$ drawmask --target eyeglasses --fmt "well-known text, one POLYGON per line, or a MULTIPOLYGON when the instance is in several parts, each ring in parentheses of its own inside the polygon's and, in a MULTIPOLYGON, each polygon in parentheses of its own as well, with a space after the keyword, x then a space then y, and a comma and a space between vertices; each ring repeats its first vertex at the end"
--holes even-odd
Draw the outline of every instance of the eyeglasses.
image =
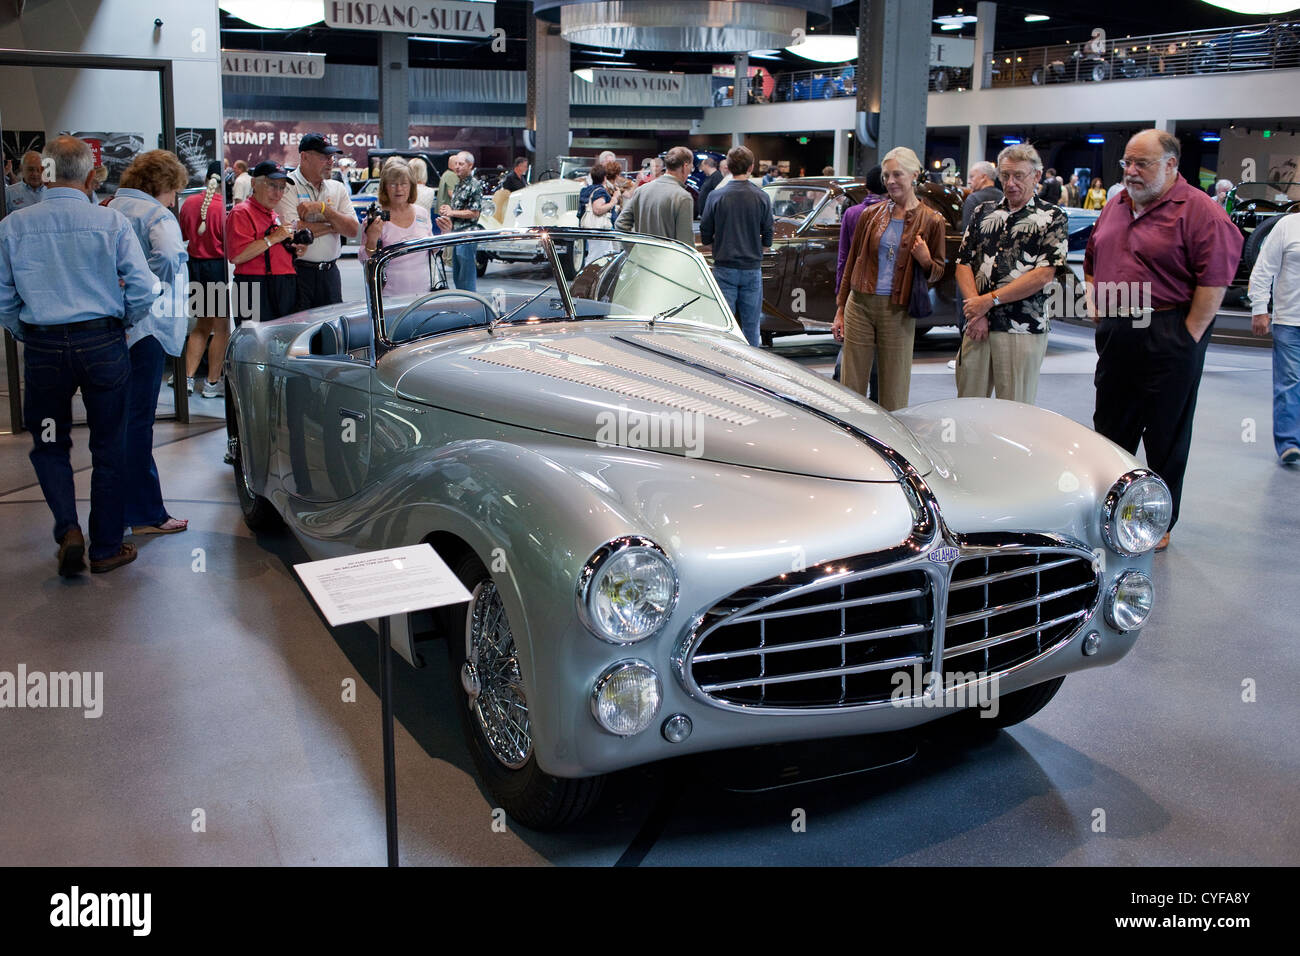
POLYGON ((1010 180, 1023 184, 1029 182, 1037 173, 1037 171, 1013 171, 1004 169, 999 171, 999 176, 1003 181, 1010 180))
POLYGON ((1124 158, 1118 161, 1121 171, 1125 173, 1130 165, 1135 166, 1139 172, 1144 172, 1149 169, 1160 164, 1164 160, 1136 160, 1124 158))

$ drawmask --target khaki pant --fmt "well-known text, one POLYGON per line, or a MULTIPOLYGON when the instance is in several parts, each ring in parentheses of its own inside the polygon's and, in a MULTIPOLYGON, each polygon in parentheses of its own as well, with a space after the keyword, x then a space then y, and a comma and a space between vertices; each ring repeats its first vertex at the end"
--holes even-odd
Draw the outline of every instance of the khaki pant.
POLYGON ((888 296, 860 293, 850 292, 845 308, 842 365, 842 384, 866 396, 874 356, 878 360, 879 405, 886 410, 891 411, 908 405, 915 327, 915 319, 908 315, 905 307, 891 303, 888 296))
POLYGON ((996 392, 996 398, 1031 404, 1035 403, 1040 368, 1046 352, 1048 335, 1001 332, 990 332, 986 339, 974 341, 968 335, 963 338, 956 366, 956 382, 959 397, 990 397, 996 392))

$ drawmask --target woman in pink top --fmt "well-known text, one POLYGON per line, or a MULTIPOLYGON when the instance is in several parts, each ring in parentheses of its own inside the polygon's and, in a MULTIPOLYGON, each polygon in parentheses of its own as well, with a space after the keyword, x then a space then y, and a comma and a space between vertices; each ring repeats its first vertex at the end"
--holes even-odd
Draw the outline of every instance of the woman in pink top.
MULTIPOLYGON (((387 221, 376 218, 369 221, 364 232, 364 244, 358 259, 363 263, 380 248, 402 242, 434 235, 451 229, 451 221, 441 216, 434 226, 428 210, 410 201, 417 191, 415 177, 405 161, 395 158, 389 160, 383 168, 379 192, 379 206, 390 214, 387 221)), ((418 294, 430 291, 432 287, 432 257, 428 254, 410 254, 391 261, 384 267, 385 274, 383 294, 395 296, 418 294)))

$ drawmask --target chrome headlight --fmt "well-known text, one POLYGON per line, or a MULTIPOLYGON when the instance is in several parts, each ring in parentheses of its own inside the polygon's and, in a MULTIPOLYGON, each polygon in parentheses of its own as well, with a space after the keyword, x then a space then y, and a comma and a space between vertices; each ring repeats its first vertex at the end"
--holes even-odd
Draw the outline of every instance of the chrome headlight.
POLYGON ((488 199, 482 202, 480 213, 491 218, 496 218, 496 212, 495 201, 488 199))
POLYGON ((552 200, 545 200, 540 203, 539 208, 540 218, 547 220, 555 220, 558 216, 559 208, 556 202, 552 200))
POLYGON ((577 596, 579 615, 588 628, 600 638, 618 644, 628 644, 643 640, 657 633, 672 613, 678 590, 676 575, 671 563, 661 548, 649 539, 637 536, 617 538, 601 547, 589 558, 579 575, 577 596))
POLYGON ((1168 529, 1172 516, 1172 497, 1163 480, 1153 473, 1144 469, 1136 469, 1121 477, 1108 492, 1102 507, 1102 531, 1107 544, 1120 555, 1137 556, 1154 548, 1168 529))
POLYGON ((592 711, 598 723, 606 730, 620 736, 629 736, 642 732, 654 722, 661 704, 662 692, 658 675, 652 666, 644 661, 626 660, 611 666, 597 680, 593 690, 592 711))
POLYGON ((1131 570, 1121 574, 1108 590, 1105 611, 1106 620, 1116 631, 1125 632, 1140 629, 1150 614, 1153 602, 1153 586, 1151 580, 1142 572, 1131 570))

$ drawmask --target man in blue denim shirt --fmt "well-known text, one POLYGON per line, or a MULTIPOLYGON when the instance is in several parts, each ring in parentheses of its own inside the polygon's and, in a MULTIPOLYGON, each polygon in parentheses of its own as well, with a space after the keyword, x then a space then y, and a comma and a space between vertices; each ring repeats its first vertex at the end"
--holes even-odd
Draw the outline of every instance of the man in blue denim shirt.
POLYGON ((135 546, 122 541, 124 523, 121 487, 126 390, 130 367, 124 329, 147 315, 155 297, 156 277, 149 271, 143 251, 127 219, 118 212, 93 204, 93 156, 87 143, 63 135, 50 143, 44 155, 53 161, 54 181, 39 204, 8 215, 0 224, 0 323, 24 343, 25 423, 35 442, 30 458, 55 521, 59 574, 71 577, 85 568, 85 542, 78 520, 70 455, 73 394, 80 388, 86 410, 92 463, 89 559, 92 572, 105 572, 135 560, 135 546))

